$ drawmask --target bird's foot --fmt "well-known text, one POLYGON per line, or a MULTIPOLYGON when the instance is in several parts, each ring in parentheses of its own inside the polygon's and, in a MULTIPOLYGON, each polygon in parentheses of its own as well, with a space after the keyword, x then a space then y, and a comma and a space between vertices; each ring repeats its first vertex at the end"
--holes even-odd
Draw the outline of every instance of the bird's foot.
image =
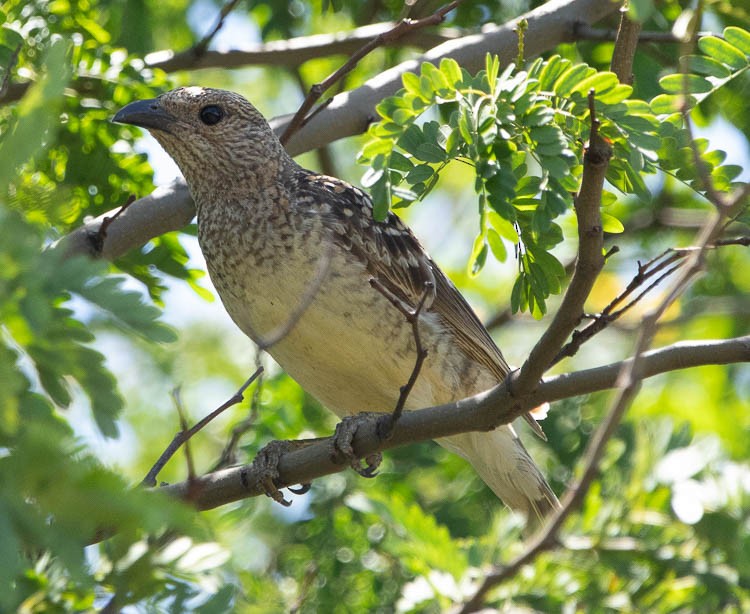
POLYGON ((353 440, 358 430, 363 423, 368 424, 374 421, 378 421, 378 431, 380 435, 380 421, 384 418, 383 414, 370 412, 363 412, 342 419, 336 426, 335 432, 331 440, 331 457, 334 462, 339 463, 349 462, 350 466, 362 477, 371 478, 377 476, 377 470, 382 461, 382 454, 378 452, 367 456, 363 459, 357 457, 352 445, 353 440))
MULTIPOLYGON (((252 469, 255 476, 255 483, 251 486, 256 486, 276 502, 284 506, 290 506, 292 502, 285 498, 276 483, 279 477, 278 465, 282 456, 289 452, 306 447, 316 440, 297 440, 295 441, 271 441, 259 451, 252 463, 252 469)), ((310 488, 310 484, 302 484, 299 489, 288 488, 293 494, 305 494, 310 488)), ((246 471, 241 476, 246 488, 250 488, 246 471)))

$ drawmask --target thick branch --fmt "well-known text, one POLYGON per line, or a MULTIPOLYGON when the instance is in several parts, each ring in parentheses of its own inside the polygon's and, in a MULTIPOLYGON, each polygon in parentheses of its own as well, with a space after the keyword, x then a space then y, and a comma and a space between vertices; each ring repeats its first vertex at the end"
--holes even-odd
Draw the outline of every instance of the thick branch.
POLYGON ((120 208, 109 211, 86 223, 61 239, 57 245, 69 255, 89 255, 110 260, 115 260, 131 250, 142 246, 150 240, 168 232, 180 229, 189 223, 195 215, 195 207, 186 184, 183 180, 176 180, 168 186, 157 188, 153 193, 129 204, 126 210, 119 215, 120 208), (106 218, 112 220, 107 227, 106 237, 101 237, 99 231, 106 218))
MULTIPOLYGON (((436 407, 406 413, 401 417, 398 428, 391 439, 384 442, 377 433, 377 425, 361 426, 353 440, 353 447, 358 457, 364 457, 375 452, 415 442, 447 436, 463 432, 488 430, 509 422, 546 401, 553 401, 616 387, 619 373, 630 360, 596 368, 550 378, 540 383, 534 392, 521 396, 512 396, 504 384, 468 399, 436 407)), ((661 373, 703 365, 750 362, 750 336, 722 341, 684 342, 643 354, 639 370, 639 377, 650 377, 661 373)), ((247 483, 253 484, 252 467, 246 466, 218 471, 190 481, 163 487, 160 491, 189 501, 199 509, 210 509, 238 500, 261 494, 258 489, 247 490, 239 476, 244 470, 248 478, 247 483)), ((308 482, 316 478, 344 470, 348 465, 335 464, 330 457, 330 447, 326 439, 302 450, 291 452, 283 456, 279 464, 279 487, 308 482)))
MULTIPOLYGON (((192 49, 177 53, 170 50, 158 51, 146 56, 146 65, 151 68, 156 68, 169 72, 210 68, 236 68, 254 65, 279 66, 290 66, 295 67, 309 60, 334 55, 350 55, 377 37, 395 26, 394 22, 383 22, 360 27, 348 32, 314 35, 250 45, 241 50, 220 51, 208 50, 199 56, 192 49)), ((424 50, 460 36, 460 32, 452 27, 433 30, 411 32, 398 39, 386 41, 385 46, 413 46, 424 50)))

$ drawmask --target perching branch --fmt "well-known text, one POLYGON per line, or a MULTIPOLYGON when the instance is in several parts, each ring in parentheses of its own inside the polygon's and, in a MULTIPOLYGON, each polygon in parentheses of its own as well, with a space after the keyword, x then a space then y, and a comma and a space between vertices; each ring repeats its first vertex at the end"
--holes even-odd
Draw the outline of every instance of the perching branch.
MULTIPOLYGON (((379 436, 377 422, 360 426, 353 439, 353 448, 359 459, 379 451, 417 442, 473 431, 485 431, 510 422, 540 404, 613 388, 624 365, 630 364, 631 359, 600 367, 553 377, 540 383, 536 390, 524 395, 512 395, 504 382, 488 391, 464 400, 431 408, 406 412, 399 421, 399 427, 388 442, 379 436)), ((644 378, 671 371, 704 365, 750 362, 750 335, 729 340, 684 342, 642 354, 639 374, 644 378)), ((259 488, 246 489, 240 477, 244 470, 250 484, 257 483, 251 465, 221 470, 192 480, 190 486, 185 482, 162 487, 159 491, 189 501, 199 509, 210 509, 235 501, 263 494, 259 488)), ((326 438, 303 449, 292 451, 282 456, 278 466, 279 474, 277 485, 281 487, 310 482, 317 478, 345 470, 349 465, 333 463, 330 453, 330 438, 326 438)))

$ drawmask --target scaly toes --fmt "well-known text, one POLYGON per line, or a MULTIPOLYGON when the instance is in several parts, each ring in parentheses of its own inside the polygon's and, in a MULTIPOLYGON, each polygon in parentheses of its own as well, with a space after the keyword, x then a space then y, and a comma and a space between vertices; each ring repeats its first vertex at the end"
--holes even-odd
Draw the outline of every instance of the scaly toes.
POLYGON ((363 461, 356 457, 352 442, 360 426, 382 418, 382 414, 364 412, 356 415, 346 417, 337 424, 335 432, 331 440, 331 459, 337 463, 349 462, 350 466, 362 477, 371 478, 377 476, 377 470, 382 460, 382 455, 378 453, 367 456, 363 461))

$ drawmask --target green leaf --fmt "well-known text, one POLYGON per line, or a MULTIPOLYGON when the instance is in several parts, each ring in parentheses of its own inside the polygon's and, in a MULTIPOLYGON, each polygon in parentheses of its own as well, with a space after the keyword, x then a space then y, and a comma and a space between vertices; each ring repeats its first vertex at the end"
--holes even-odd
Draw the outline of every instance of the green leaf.
POLYGON ((724 38, 727 42, 735 47, 742 53, 750 56, 750 34, 747 30, 734 26, 725 27, 723 34, 724 38))
POLYGON ((568 96, 580 82, 596 71, 594 69, 585 64, 578 64, 568 68, 558 78, 553 87, 555 94, 562 96, 568 96))
POLYGON ((740 69, 748 66, 748 59, 746 54, 729 42, 713 36, 709 36, 699 39, 698 46, 705 54, 713 59, 729 66, 734 69, 740 69))
POLYGON ((441 147, 431 142, 424 142, 419 145, 414 153, 415 157, 428 163, 439 163, 445 161, 447 154, 441 147))
POLYGON ((413 155, 418 157, 417 152, 420 146, 425 143, 425 136, 421 129, 413 124, 406 129, 397 142, 398 146, 405 151, 413 155))
POLYGON ((410 72, 407 72, 402 75, 402 80, 404 87, 406 91, 417 96, 422 96, 420 85, 420 77, 414 73, 410 72))
POLYGON ((494 256, 498 261, 503 262, 507 259, 507 251, 503 242, 500 236, 492 227, 487 230, 487 241, 494 256))
POLYGON ((408 173, 415 166, 412 162, 402 154, 395 151, 391 153, 389 164, 391 169, 408 173))
POLYGON ((662 94, 652 99, 650 107, 653 113, 657 115, 668 115, 680 111, 681 100, 681 96, 662 94))
POLYGON ((440 69, 449 84, 453 87, 457 87, 461 84, 463 77, 459 64, 453 58, 443 58, 440 63, 440 69))
POLYGON ((632 86, 625 84, 618 83, 617 85, 608 91, 602 93, 596 92, 596 101, 608 105, 614 105, 627 99, 632 94, 633 90, 632 86))
POLYGON ((405 178, 408 183, 413 184, 425 182, 437 173, 435 171, 429 164, 419 164, 421 165, 414 166, 408 173, 405 178))
POLYGON ((683 92, 690 93, 704 93, 712 90, 713 84, 705 78, 698 75, 691 74, 675 73, 677 74, 667 75, 659 80, 660 85, 665 92, 678 94, 683 92))
POLYGON ((509 241, 515 245, 519 243, 520 239, 517 230, 513 224, 493 210, 494 211, 488 211, 487 218, 493 229, 497 232, 499 236, 509 241))
POLYGON ((731 72, 725 65, 709 57, 702 55, 690 55, 685 58, 689 70, 696 73, 718 78, 725 78, 730 76, 731 72))
POLYGON ((602 227, 604 232, 612 234, 619 234, 625 231, 624 224, 614 216, 601 212, 602 223, 602 227))
POLYGON ((424 62, 421 66, 422 75, 427 77, 430 81, 433 87, 436 92, 445 93, 449 90, 449 84, 445 75, 433 64, 429 62, 424 62))
POLYGON ((598 100, 600 95, 615 88, 619 83, 617 76, 611 72, 598 72, 582 80, 572 88, 571 93, 579 92, 584 95, 588 94, 589 90, 594 89, 595 96, 598 100))
POLYGON ((470 266, 469 273, 472 277, 477 275, 485 265, 488 252, 488 246, 484 234, 480 233, 475 239, 473 245, 469 261, 470 266))

